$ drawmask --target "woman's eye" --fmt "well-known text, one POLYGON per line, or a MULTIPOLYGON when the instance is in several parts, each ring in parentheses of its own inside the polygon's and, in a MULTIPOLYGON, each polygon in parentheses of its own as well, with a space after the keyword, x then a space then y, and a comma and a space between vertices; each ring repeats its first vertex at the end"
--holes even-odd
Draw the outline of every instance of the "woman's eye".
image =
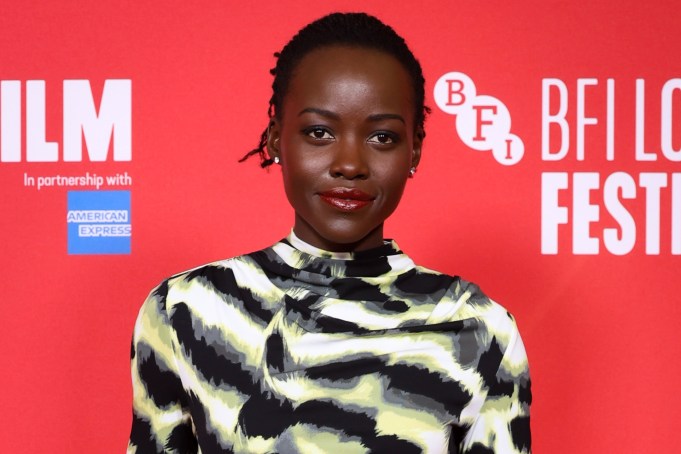
POLYGON ((310 137, 317 140, 331 140, 335 137, 327 130, 323 128, 311 128, 304 131, 305 134, 310 137))
POLYGON ((396 137, 392 134, 386 133, 377 133, 369 138, 367 142, 371 143, 383 145, 393 144, 397 141, 396 137))

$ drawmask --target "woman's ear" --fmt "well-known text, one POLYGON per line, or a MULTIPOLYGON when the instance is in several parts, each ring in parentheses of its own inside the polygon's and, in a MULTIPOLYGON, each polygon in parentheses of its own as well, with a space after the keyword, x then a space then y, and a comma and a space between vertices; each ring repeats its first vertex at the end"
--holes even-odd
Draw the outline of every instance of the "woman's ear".
POLYGON ((280 127, 279 123, 276 119, 272 119, 269 124, 267 129, 268 133, 266 147, 267 145, 267 151, 270 159, 280 158, 280 127))
POLYGON ((417 168, 420 161, 421 155, 422 146, 425 135, 425 133, 422 128, 418 127, 414 134, 413 145, 412 160, 411 164, 412 168, 417 168))

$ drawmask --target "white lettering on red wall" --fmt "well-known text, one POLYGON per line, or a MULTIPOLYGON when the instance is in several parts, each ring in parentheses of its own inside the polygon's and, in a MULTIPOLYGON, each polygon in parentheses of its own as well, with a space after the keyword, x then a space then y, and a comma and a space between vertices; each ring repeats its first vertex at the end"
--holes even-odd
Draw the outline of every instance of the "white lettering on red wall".
MULTIPOLYGON (((645 79, 618 83, 613 79, 579 78, 569 83, 558 78, 544 78, 541 83, 541 118, 537 120, 541 135, 541 160, 549 168, 541 172, 541 253, 547 255, 570 253, 577 255, 593 255, 605 252, 615 255, 625 255, 637 250, 649 255, 671 254, 681 256, 681 166, 674 172, 681 161, 681 78, 668 79, 656 93, 647 88, 645 79), (617 94, 631 104, 625 109, 617 109, 617 94), (663 171, 643 167, 647 163, 663 164, 663 171), (602 163, 623 163, 618 169, 603 170, 607 166, 602 163), (617 121, 634 126, 630 129, 616 127, 617 121), (659 103, 646 103, 646 98, 658 96, 659 103), (628 123, 622 117, 624 111, 632 115, 628 123), (654 104, 659 111, 651 113, 649 104, 654 104), (577 171, 581 165, 586 171, 577 171), (660 119, 653 123, 649 118, 660 119)), ((518 163, 524 154, 524 143, 511 131, 511 117, 508 108, 497 98, 477 94, 474 82, 462 72, 449 72, 440 77, 434 88, 434 97, 437 105, 445 113, 456 116, 456 130, 462 142, 472 149, 480 151, 491 150, 498 163, 509 165, 518 163)))
POLYGON ((83 162, 83 138, 86 145, 87 160, 94 162, 112 161, 132 161, 131 123, 132 115, 131 79, 111 79, 105 81, 99 107, 95 104, 89 80, 64 80, 61 88, 63 96, 63 140, 61 151, 59 142, 49 140, 46 136, 46 82, 42 80, 29 80, 25 82, 10 80, 0 81, 0 162, 83 162), (25 121, 25 148, 22 143, 22 126, 25 121), (25 100, 25 114, 22 110, 22 95, 25 100), (113 151, 109 157, 109 148, 113 151))

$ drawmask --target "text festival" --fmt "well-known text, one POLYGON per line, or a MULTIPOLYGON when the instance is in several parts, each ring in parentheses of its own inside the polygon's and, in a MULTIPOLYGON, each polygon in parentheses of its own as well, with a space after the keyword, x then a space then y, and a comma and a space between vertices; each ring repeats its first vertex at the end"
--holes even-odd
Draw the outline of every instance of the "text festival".
MULTIPOLYGON (((632 108, 633 140, 621 141, 632 145, 615 145, 615 79, 607 79, 604 84, 596 78, 578 78, 571 98, 567 83, 557 78, 542 79, 541 133, 541 160, 552 167, 561 162, 572 170, 598 158, 606 163, 617 159, 629 162, 624 166, 628 171, 615 171, 606 175, 597 171, 572 172, 564 171, 542 171, 541 179, 541 253, 548 255, 559 254, 559 246, 568 243, 566 233, 571 232, 572 253, 588 255, 601 253, 601 245, 614 256, 631 253, 639 240, 648 255, 660 255, 661 245, 673 255, 681 255, 681 173, 640 170, 635 176, 628 172, 644 163, 662 162, 665 170, 681 161, 681 77, 667 80, 659 93, 660 98, 659 123, 646 127, 646 115, 656 118, 646 101, 646 84, 644 79, 638 79, 628 88, 634 95, 626 109, 632 108), (605 149, 593 149, 600 131, 590 128, 599 124, 605 127, 605 149), (659 131, 659 150, 646 149, 646 138, 655 130, 659 131), (568 109, 569 99, 576 99, 576 105, 568 109), (592 135, 593 140, 585 141, 586 135, 592 135), (593 148, 586 152, 586 142, 593 148), (637 209, 642 202, 644 210, 637 209)), ((492 96, 478 94, 473 80, 464 73, 450 71, 439 78, 434 89, 434 98, 441 110, 456 117, 456 129, 461 140, 473 150, 490 150, 499 164, 514 165, 522 159, 524 152, 523 140, 510 132, 511 120, 509 111, 500 100, 492 96)), ((621 135, 628 135, 629 129, 622 128, 621 135)))
MULTIPOLYGON (((637 199, 645 204, 644 242, 646 255, 659 255, 661 247, 661 232, 669 232, 668 244, 672 255, 681 255, 681 173, 653 172, 641 172, 636 176, 624 171, 618 171, 604 176, 597 172, 542 172, 541 231, 541 249, 543 254, 558 254, 559 226, 567 223, 571 214, 572 250, 573 254, 599 254, 601 241, 607 251, 615 255, 623 255, 632 251, 637 241, 637 229, 641 227, 622 201, 637 199), (618 226, 601 228, 602 239, 592 235, 592 225, 602 220, 601 212, 603 208, 618 226), (560 204, 559 191, 571 191, 572 204, 560 204), (669 214, 670 229, 662 228, 661 221, 663 212, 669 214), (668 201, 667 206, 662 205, 663 200, 668 201)), ((605 119, 585 115, 588 97, 585 89, 599 85, 599 80, 591 78, 581 78, 576 80, 576 114, 568 118, 568 86, 560 79, 548 78, 542 80, 542 161, 562 161, 573 150, 577 161, 585 161, 585 136, 589 127, 605 120, 606 132, 605 156, 607 161, 614 161, 620 151, 615 148, 615 81, 609 78, 605 84, 605 119), (570 142, 570 123, 574 119, 576 143, 572 148, 570 142), (558 129, 560 138, 557 144, 552 144, 551 126, 558 129)), ((636 162, 666 161, 671 164, 681 162, 681 146, 674 148, 673 125, 673 97, 675 91, 681 91, 681 79, 675 78, 664 83, 660 96, 659 151, 645 150, 645 136, 652 128, 645 128, 645 79, 636 79, 634 108, 635 114, 634 140, 633 153, 636 162)), ((681 140, 679 136, 681 118, 677 105, 677 142, 681 140)))

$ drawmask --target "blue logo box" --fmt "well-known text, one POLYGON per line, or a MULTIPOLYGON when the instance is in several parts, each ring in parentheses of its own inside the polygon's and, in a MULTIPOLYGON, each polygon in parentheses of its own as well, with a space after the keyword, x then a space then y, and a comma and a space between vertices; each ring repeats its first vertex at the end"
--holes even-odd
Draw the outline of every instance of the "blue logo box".
POLYGON ((131 250, 131 195, 130 191, 68 191, 67 218, 68 254, 130 254, 131 250))

